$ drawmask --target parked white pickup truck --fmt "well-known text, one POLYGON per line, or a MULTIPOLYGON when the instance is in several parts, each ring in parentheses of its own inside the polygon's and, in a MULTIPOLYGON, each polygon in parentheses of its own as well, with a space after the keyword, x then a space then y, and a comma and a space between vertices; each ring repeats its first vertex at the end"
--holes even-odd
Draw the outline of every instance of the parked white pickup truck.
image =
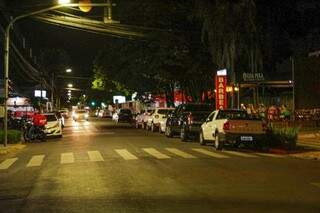
POLYGON ((249 116, 245 111, 237 110, 216 110, 211 113, 206 120, 201 126, 201 130, 199 136, 199 140, 201 145, 205 145, 207 141, 214 141, 215 148, 218 150, 222 150, 223 146, 226 144, 230 144, 236 146, 242 143, 258 143, 263 140, 266 134, 267 126, 261 119, 249 116))

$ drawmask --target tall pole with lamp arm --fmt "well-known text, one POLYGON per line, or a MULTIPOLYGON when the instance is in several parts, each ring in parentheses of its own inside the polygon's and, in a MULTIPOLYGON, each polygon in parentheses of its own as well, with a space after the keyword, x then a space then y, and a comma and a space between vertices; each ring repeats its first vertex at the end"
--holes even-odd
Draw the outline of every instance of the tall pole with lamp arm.
MULTIPOLYGON (((4 142, 3 146, 7 146, 8 140, 8 136, 7 138, 8 132, 8 116, 7 112, 8 110, 7 103, 9 91, 8 92, 9 74, 9 70, 10 38, 10 31, 14 23, 22 19, 32 16, 40 14, 46 12, 58 9, 64 7, 77 7, 81 5, 78 3, 66 3, 70 1, 66 0, 60 0, 60 4, 56 5, 36 11, 27 13, 16 17, 11 20, 7 26, 5 30, 4 41, 4 142)), ((108 6, 110 7, 113 6, 107 3, 90 3, 86 4, 82 3, 81 6, 98 6, 103 7, 108 6)))

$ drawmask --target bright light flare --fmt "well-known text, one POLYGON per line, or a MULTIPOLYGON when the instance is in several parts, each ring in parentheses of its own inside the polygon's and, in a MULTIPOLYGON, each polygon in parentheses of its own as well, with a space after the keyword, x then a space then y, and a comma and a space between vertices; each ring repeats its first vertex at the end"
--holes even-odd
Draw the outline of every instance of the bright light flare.
POLYGON ((71 0, 58 0, 58 3, 61 4, 67 4, 71 3, 71 0))
POLYGON ((72 71, 72 69, 68 68, 70 69, 66 69, 67 74, 68 73, 71 73, 72 71))
POLYGON ((67 86, 70 88, 74 87, 73 86, 73 84, 68 84, 67 86))

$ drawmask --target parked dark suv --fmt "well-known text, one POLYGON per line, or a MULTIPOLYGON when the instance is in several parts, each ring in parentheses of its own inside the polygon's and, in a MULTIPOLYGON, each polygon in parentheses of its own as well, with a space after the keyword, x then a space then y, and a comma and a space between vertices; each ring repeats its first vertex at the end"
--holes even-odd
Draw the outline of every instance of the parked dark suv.
POLYGON ((200 127, 207 117, 214 109, 213 105, 206 104, 192 103, 184 104, 177 107, 168 117, 166 124, 166 128, 165 135, 168 137, 173 137, 175 134, 179 134, 182 141, 186 141, 192 137, 190 136, 196 136, 200 131, 200 127))
POLYGON ((120 111, 118 115, 118 122, 121 122, 132 123, 133 119, 133 117, 132 113, 130 109, 120 109, 120 111))

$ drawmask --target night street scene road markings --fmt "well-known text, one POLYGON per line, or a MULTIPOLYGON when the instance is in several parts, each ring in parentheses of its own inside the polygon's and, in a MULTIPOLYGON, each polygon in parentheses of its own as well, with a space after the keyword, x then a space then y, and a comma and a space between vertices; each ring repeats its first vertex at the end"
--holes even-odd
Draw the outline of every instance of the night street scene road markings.
POLYGON ((144 148, 143 150, 149 154, 153 156, 158 159, 169 159, 170 157, 160 152, 153 148, 144 148))
POLYGON ((67 164, 74 163, 74 157, 73 153, 62 153, 61 156, 61 164, 67 164))
POLYGON ((104 160, 100 152, 98 151, 88 151, 89 160, 93 162, 95 162, 104 161, 104 160))
POLYGON ((255 153, 255 155, 266 157, 279 158, 283 158, 286 156, 281 155, 266 153, 255 153))
POLYGON ((139 159, 134 155, 130 153, 130 152, 125 149, 117 149, 115 150, 123 159, 128 160, 134 160, 139 159))
POLYGON ((211 157, 218 158, 229 158, 229 156, 228 156, 214 152, 209 151, 204 149, 198 148, 194 148, 191 150, 193 150, 200 153, 207 155, 211 157))
POLYGON ((187 153, 175 148, 166 148, 166 150, 170 152, 183 158, 192 159, 192 158, 196 158, 196 157, 188 153, 187 153))
POLYGON ((258 156, 250 154, 240 152, 232 151, 223 151, 223 153, 225 153, 237 156, 249 158, 254 158, 258 157, 258 156))
POLYGON ((36 155, 32 157, 28 163, 26 167, 34 167, 41 166, 42 163, 44 159, 45 155, 36 155))
POLYGON ((19 159, 17 158, 11 158, 7 159, 0 164, 0 170, 5 170, 7 169, 19 159))

